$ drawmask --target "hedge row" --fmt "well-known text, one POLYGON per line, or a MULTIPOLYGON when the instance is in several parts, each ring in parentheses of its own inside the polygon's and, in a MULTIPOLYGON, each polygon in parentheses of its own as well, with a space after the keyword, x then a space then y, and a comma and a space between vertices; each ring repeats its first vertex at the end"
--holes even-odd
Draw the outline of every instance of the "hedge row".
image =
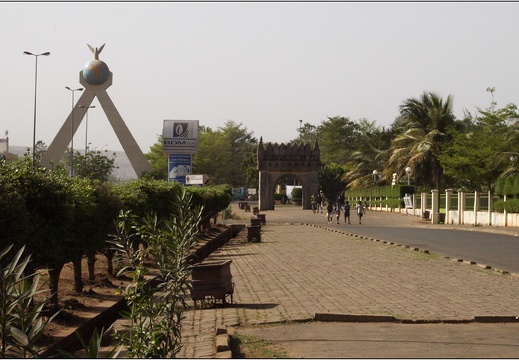
MULTIPOLYGON (((0 250, 14 243, 14 249, 19 249, 22 245, 26 245, 26 252, 31 253, 31 271, 41 268, 47 268, 52 278, 56 271, 59 275, 64 263, 80 261, 83 256, 106 251, 108 235, 113 233, 115 220, 121 210, 128 210, 139 216, 154 212, 161 218, 171 216, 171 200, 174 192, 179 190, 180 183, 154 180, 134 180, 121 185, 85 179, 71 178, 62 170, 47 170, 32 166, 30 161, 0 165, 0 250)), ((232 194, 230 186, 212 186, 214 187, 196 188, 186 187, 186 191, 193 196, 194 203, 204 207, 204 223, 208 224, 210 219, 230 205, 232 194)))
POLYGON ((499 196, 510 196, 519 197, 519 175, 514 175, 516 176, 501 177, 498 179, 495 185, 494 193, 499 196))

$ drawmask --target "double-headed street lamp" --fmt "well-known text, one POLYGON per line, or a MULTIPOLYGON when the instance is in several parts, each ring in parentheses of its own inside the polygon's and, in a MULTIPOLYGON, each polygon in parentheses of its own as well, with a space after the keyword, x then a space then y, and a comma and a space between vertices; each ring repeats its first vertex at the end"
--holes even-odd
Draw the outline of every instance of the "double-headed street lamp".
POLYGON ((72 95, 72 100, 71 129, 71 165, 70 174, 72 178, 74 175, 74 164, 73 166, 74 156, 73 154, 74 148, 73 140, 74 136, 74 93, 77 91, 82 91, 83 89, 84 88, 71 89, 69 86, 65 87, 67 90, 71 91, 72 95))
POLYGON ((50 52, 46 52, 39 54, 34 54, 30 52, 24 50, 23 54, 26 55, 31 55, 35 57, 35 80, 34 101, 34 113, 33 134, 33 141, 32 154, 33 166, 35 166, 35 156, 36 136, 36 119, 37 97, 37 77, 38 61, 38 57, 41 56, 46 56, 50 55, 50 52))
POLYGON ((88 144, 87 140, 88 134, 88 119, 89 109, 94 108, 96 107, 94 106, 87 106, 79 105, 79 108, 83 108, 87 109, 86 111, 85 136, 85 156, 86 156, 88 148, 88 144))

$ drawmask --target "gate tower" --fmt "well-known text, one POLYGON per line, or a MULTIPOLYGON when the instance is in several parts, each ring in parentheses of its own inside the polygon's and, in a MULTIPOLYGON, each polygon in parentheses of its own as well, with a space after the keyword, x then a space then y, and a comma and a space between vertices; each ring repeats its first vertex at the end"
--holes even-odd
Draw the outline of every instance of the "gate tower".
POLYGON ((257 156, 257 160, 259 175, 259 210, 274 210, 274 196, 276 183, 281 178, 287 176, 293 176, 299 180, 303 189, 302 199, 303 209, 311 209, 311 195, 318 192, 318 173, 321 165, 320 158, 320 149, 316 140, 313 150, 308 143, 304 144, 286 144, 268 143, 264 144, 261 136, 258 148, 257 156))

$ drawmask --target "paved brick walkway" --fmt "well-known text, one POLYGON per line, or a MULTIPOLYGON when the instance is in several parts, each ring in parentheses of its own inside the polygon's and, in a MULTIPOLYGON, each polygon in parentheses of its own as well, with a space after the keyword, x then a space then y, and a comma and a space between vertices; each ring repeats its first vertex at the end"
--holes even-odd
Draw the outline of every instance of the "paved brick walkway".
MULTIPOLYGON (((212 255, 209 259, 232 259, 231 270, 235 284, 234 304, 221 308, 187 310, 183 333, 184 348, 180 356, 188 358, 210 358, 216 356, 214 334, 217 326, 241 326, 310 320, 317 313, 371 315, 387 315, 410 320, 470 320, 477 316, 514 316, 519 314, 519 277, 500 274, 424 252, 363 238, 347 235, 347 225, 328 225, 323 215, 297 209, 285 208, 266 213, 267 224, 262 227, 262 241, 258 243, 240 243, 244 239, 237 238, 212 255)), ((419 219, 398 214, 385 214, 384 218, 396 226, 407 226, 412 223, 422 226, 419 219)), ((370 226, 368 214, 362 226, 370 226)), ((247 220, 252 214, 239 213, 247 220)))

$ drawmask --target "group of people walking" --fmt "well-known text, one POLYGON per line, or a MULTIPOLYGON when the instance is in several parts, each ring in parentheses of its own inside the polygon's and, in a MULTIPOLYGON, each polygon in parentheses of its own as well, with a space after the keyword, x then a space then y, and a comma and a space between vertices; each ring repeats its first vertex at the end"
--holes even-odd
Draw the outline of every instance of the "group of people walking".
MULTIPOLYGON (((330 224, 334 222, 334 217, 337 224, 341 223, 340 222, 341 212, 343 212, 344 219, 344 223, 352 224, 351 223, 350 215, 351 211, 351 207, 348 200, 342 205, 340 196, 334 204, 329 200, 326 209, 326 215, 328 223, 330 224)), ((314 194, 311 199, 313 212, 322 214, 323 210, 323 205, 325 201, 322 191, 318 194, 314 194)), ((365 209, 361 201, 358 201, 355 209, 358 219, 359 224, 363 223, 362 222, 362 218, 365 214, 365 209)))

